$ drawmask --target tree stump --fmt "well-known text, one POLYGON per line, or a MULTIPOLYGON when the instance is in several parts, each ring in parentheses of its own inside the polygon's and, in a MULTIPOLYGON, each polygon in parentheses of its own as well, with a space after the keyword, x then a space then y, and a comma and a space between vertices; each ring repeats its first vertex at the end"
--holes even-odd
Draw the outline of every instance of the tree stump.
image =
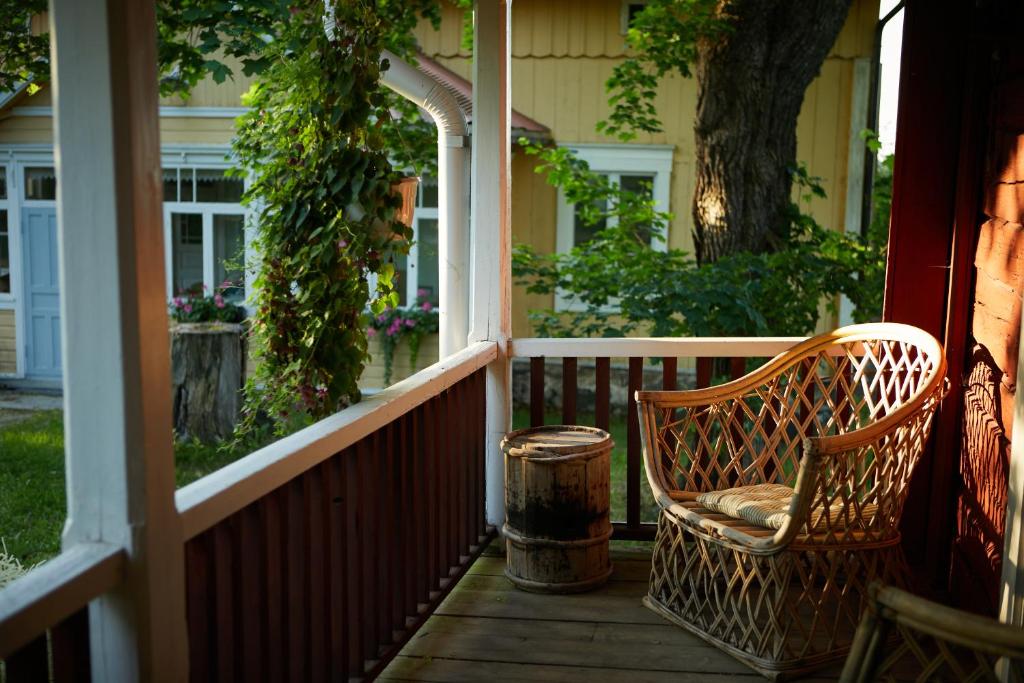
POLYGON ((197 439, 205 443, 213 443, 231 436, 241 411, 244 361, 243 326, 239 324, 219 323, 179 323, 171 325, 172 394, 174 430, 178 437, 184 439, 197 439))

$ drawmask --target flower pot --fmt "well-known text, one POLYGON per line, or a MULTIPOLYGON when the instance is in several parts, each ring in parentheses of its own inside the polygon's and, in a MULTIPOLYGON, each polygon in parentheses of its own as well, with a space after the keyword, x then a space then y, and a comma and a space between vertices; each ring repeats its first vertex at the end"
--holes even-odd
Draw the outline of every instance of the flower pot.
MULTIPOLYGON (((391 193, 401 196, 402 204, 396 211, 395 220, 409 227, 413 226, 413 222, 417 191, 420 180, 419 176, 406 176, 391 184, 391 193)), ((372 226, 373 236, 389 239, 398 239, 401 237, 393 232, 389 223, 379 220, 374 220, 372 226)), ((366 215, 361 205, 354 203, 346 207, 347 212, 356 220, 360 220, 366 215)))

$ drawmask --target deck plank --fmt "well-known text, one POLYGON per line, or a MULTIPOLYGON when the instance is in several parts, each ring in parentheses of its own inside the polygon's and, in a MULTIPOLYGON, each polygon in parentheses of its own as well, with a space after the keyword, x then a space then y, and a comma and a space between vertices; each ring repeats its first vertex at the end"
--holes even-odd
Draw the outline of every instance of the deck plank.
MULTIPOLYGON (((754 683, 764 679, 730 656, 668 622, 642 605, 641 599, 646 592, 650 562, 649 552, 613 549, 612 556, 615 569, 611 580, 598 590, 578 595, 540 595, 517 590, 503 576, 505 561, 501 543, 491 544, 430 618, 380 676, 380 680, 449 682, 472 681, 576 682, 615 681, 650 683, 705 681, 712 683, 731 681, 754 683)), ((837 670, 807 681, 834 681, 837 670)))

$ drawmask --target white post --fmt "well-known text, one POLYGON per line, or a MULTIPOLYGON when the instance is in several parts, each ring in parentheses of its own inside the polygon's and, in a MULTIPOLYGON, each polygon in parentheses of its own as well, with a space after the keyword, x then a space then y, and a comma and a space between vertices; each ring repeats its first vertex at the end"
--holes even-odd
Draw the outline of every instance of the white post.
POLYGON ((511 329, 511 292, 510 149, 511 137, 510 44, 511 0, 476 0, 474 15, 473 104, 473 126, 471 200, 471 303, 470 343, 488 340, 498 342, 498 358, 487 367, 486 510, 488 522, 500 528, 504 521, 504 468, 499 443, 511 426, 511 374, 507 352, 511 329))
POLYGON ((103 542, 125 548, 128 559, 124 583, 117 590, 92 602, 89 612, 93 681, 187 680, 183 543, 180 522, 174 503, 174 467, 171 425, 169 350, 164 271, 154 3, 131 0, 51 0, 49 17, 51 44, 58 186, 58 216, 68 513, 63 539, 64 550, 85 542, 103 542))
POLYGON ((435 122, 438 134, 438 230, 440 319, 439 354, 442 359, 466 347, 469 323, 469 230, 467 212, 468 168, 469 156, 467 123, 455 95, 435 78, 411 66, 389 51, 384 51, 382 57, 388 59, 390 67, 382 76, 382 83, 427 111, 435 122))
MULTIPOLYGON (((845 203, 844 228, 846 233, 860 235, 863 198, 864 164, 867 151, 865 141, 860 137, 867 124, 867 116, 871 69, 867 58, 856 58, 853 62, 853 80, 851 98, 851 116, 848 145, 847 180, 845 203)), ((853 323, 853 304, 845 295, 840 295, 840 301, 838 321, 841 327, 853 323)))

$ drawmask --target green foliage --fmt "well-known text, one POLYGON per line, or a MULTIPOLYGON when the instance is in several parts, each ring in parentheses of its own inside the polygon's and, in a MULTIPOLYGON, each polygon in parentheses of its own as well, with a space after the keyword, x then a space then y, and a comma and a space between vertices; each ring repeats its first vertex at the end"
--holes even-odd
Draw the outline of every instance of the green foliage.
POLYGON ((304 9, 294 9, 290 22, 266 49, 271 65, 245 98, 250 111, 239 119, 235 153, 252 179, 245 200, 257 210, 255 306, 251 343, 257 370, 246 386, 247 401, 239 433, 253 429, 263 414, 285 431, 297 411, 317 420, 361 398, 357 381, 368 359, 366 333, 361 319, 368 302, 376 315, 397 304, 394 257, 408 252, 411 229, 393 219, 401 199, 390 190, 398 176, 389 159, 384 130, 391 118, 390 99, 380 90, 379 77, 389 64, 378 60, 383 48, 396 46, 390 38, 415 23, 415 13, 437 10, 430 1, 385 3, 365 1, 336 3, 333 32, 325 33, 321 7, 315 3, 304 9), (368 274, 377 274, 377 291, 369 291, 368 274))
POLYGON ((20 83, 37 81, 41 75, 47 81, 49 72, 48 34, 44 32, 34 35, 30 32, 30 22, 33 16, 37 16, 46 11, 48 4, 46 0, 7 0, 0 3, 0 66, 0 92, 10 92, 20 83))
POLYGON ((732 30, 728 20, 719 12, 717 0, 650 0, 635 17, 626 35, 626 44, 630 54, 615 67, 606 84, 612 111, 608 118, 597 125, 598 130, 626 142, 636 138, 638 132, 654 133, 663 130, 654 103, 657 85, 667 73, 674 71, 685 77, 691 76, 690 66, 696 59, 698 41, 704 40, 713 41, 722 32, 732 30))
MULTIPOLYGON (((563 310, 530 311, 535 333, 544 336, 620 336, 638 332, 662 336, 729 336, 798 335, 814 330, 820 299, 842 293, 851 298, 861 320, 877 317, 876 296, 881 284, 861 277, 859 273, 884 271, 884 244, 824 229, 794 203, 786 226, 787 246, 771 254, 739 253, 699 267, 688 254, 677 249, 655 249, 659 234, 665 234, 671 215, 655 210, 653 199, 624 191, 589 169, 566 149, 545 148, 521 139, 525 152, 542 160, 536 170, 547 175, 548 182, 562 188, 569 202, 581 204, 580 221, 596 230, 594 238, 563 254, 538 254, 530 245, 516 245, 513 256, 513 276, 532 293, 560 296, 567 305, 563 310)), ((794 180, 802 191, 801 201, 825 194, 816 180, 803 168, 794 169, 794 180)))
POLYGON ((409 348, 411 367, 416 366, 423 337, 439 331, 439 314, 428 299, 426 290, 420 290, 413 306, 408 308, 391 307, 378 315, 368 317, 368 336, 377 337, 382 350, 384 362, 384 383, 388 386, 391 382, 395 351, 402 341, 406 342, 409 348))
POLYGON ((228 281, 218 287, 213 294, 207 296, 204 285, 202 291, 195 291, 183 292, 173 298, 169 310, 169 314, 174 321, 184 323, 221 322, 228 323, 240 323, 245 319, 246 313, 243 307, 230 302, 225 297, 225 292, 237 287, 228 281))
MULTIPOLYGON (((239 66, 245 76, 259 76, 269 69, 279 46, 271 47, 277 42, 294 38, 289 29, 294 17, 323 10, 320 1, 298 4, 283 0, 247 0, 241 3, 222 0, 156 0, 159 75, 162 94, 187 97, 196 84, 209 74, 217 84, 234 77, 239 66)), ((0 0, 0 92, 11 90, 16 83, 30 80, 38 87, 50 80, 48 34, 31 35, 29 19, 47 10, 47 0, 0 0)), ((415 0, 407 6, 396 0, 352 0, 356 5, 376 12, 376 29, 385 33, 389 49, 404 57, 410 56, 415 46, 412 31, 420 17, 430 20, 435 27, 439 26, 440 14, 436 1, 415 0)))

